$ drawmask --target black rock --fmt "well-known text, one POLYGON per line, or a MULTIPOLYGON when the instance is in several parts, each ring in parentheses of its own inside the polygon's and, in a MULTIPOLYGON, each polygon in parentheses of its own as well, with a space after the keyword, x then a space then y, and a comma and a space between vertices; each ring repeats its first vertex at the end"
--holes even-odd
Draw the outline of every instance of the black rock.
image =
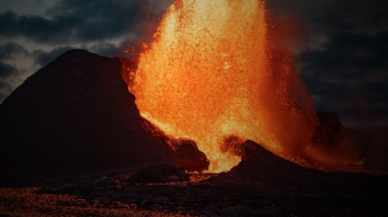
POLYGON ((98 179, 93 183, 93 187, 97 189, 115 189, 117 188, 117 184, 113 180, 108 177, 102 177, 98 179))

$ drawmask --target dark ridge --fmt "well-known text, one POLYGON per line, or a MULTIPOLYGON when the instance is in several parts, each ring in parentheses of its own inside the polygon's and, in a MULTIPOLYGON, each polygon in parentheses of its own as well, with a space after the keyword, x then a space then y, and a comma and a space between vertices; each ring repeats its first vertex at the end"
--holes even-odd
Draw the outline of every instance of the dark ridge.
POLYGON ((253 180, 258 179, 289 179, 296 176, 306 176, 324 173, 322 172, 300 166, 277 156, 256 143, 249 140, 242 144, 243 151, 242 160, 239 165, 232 169, 230 173, 238 176, 253 180))
POLYGON ((83 50, 72 50, 63 54, 30 77, 5 100, 0 108, 0 173, 3 178, 0 181, 0 187, 4 186, 27 185, 41 179, 61 176, 65 176, 104 170, 114 169, 125 166, 146 163, 170 161, 180 157, 163 141, 154 137, 152 133, 142 128, 143 121, 134 102, 136 98, 128 92, 127 86, 122 77, 122 65, 119 59, 102 57, 83 50))
MULTIPOLYGON (((256 143, 252 141, 246 141, 243 145, 243 159, 238 166, 234 168, 228 173, 222 176, 227 176, 231 175, 237 177, 243 181, 259 181, 263 183, 270 183, 274 186, 288 187, 300 189, 306 187, 312 189, 316 188, 332 190, 336 187, 342 188, 342 190, 357 191, 363 191, 367 188, 373 185, 379 186, 388 180, 388 176, 377 176, 369 174, 359 173, 333 172, 325 172, 307 168, 295 164, 277 156, 256 143), (355 188, 357 185, 360 189, 355 188), (331 185, 336 185, 335 187, 331 185)), ((375 189, 374 195, 379 190, 375 189)))

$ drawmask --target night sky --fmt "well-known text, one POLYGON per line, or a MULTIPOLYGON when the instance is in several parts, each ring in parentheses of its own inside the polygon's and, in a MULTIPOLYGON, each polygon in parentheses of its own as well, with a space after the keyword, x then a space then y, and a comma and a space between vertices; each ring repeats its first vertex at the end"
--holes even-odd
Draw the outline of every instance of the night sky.
MULTIPOLYGON (((345 126, 357 129, 388 127, 388 12, 388 3, 384 0, 355 1, 347 0, 316 0, 312 1, 302 0, 268 0, 269 11, 275 23, 286 23, 289 28, 288 32, 294 49, 293 58, 301 76, 311 94, 318 112, 335 111, 345 126)), ((0 0, 0 103, 29 76, 64 52, 74 48, 80 48, 108 57, 130 57, 123 51, 128 47, 140 44, 155 30, 158 15, 174 1, 172 0, 97 0, 90 1, 69 0, 0 0)))

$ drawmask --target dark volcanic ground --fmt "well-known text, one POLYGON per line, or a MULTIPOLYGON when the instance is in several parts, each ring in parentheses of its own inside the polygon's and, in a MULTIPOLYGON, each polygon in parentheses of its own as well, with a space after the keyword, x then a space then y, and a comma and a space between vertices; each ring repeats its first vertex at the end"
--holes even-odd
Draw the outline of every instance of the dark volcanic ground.
POLYGON ((12 190, 0 190, 0 215, 7 216, 17 216, 21 213, 33 213, 45 216, 192 216, 388 216, 388 193, 387 189, 388 177, 379 177, 362 174, 340 173, 327 173, 303 168, 282 159, 263 149, 252 142, 248 141, 250 149, 246 150, 248 158, 231 171, 227 173, 217 174, 205 174, 191 175, 191 181, 187 181, 187 176, 179 170, 167 165, 160 165, 127 174, 112 174, 99 186, 98 176, 84 176, 65 181, 53 180, 45 183, 43 188, 12 190), (32 198, 34 203, 27 203, 26 198, 32 198))
MULTIPOLYGON (((0 105, 0 187, 35 187, 29 188, 0 189, 0 217, 17 216, 388 216, 388 177, 349 173, 326 173, 301 167, 276 156, 248 140, 244 145, 243 155, 245 160, 229 172, 220 174, 188 174, 181 167, 191 170, 203 170, 207 165, 206 158, 191 141, 169 141, 175 143, 184 144, 174 151, 167 144, 163 135, 155 137, 152 133, 158 132, 148 122, 141 118, 134 102, 135 98, 128 91, 121 72, 131 63, 115 58, 105 58, 80 50, 73 50, 62 55, 53 62, 33 75, 0 105)), ((343 128, 334 115, 319 115, 322 125, 317 131, 317 140, 325 142, 330 140, 333 144, 343 135, 343 128)), ((386 145, 381 143, 380 155, 374 155, 377 163, 386 162, 386 145)))

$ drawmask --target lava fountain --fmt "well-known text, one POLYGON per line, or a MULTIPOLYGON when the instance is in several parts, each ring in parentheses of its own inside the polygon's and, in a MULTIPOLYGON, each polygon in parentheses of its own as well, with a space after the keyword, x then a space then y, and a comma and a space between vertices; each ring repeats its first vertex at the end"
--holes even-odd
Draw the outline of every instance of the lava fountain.
POLYGON ((136 103, 142 116, 162 130, 170 137, 176 139, 189 139, 195 141, 199 149, 205 153, 210 162, 209 172, 217 172, 228 171, 239 163, 241 158, 228 138, 238 138, 242 141, 249 139, 259 143, 265 148, 282 157, 295 161, 294 157, 310 144, 313 132, 312 121, 301 110, 299 105, 304 104, 304 109, 309 109, 305 95, 295 74, 291 72, 289 55, 279 54, 271 44, 265 1, 243 0, 177 0, 167 11, 160 23, 153 42, 147 46, 139 58, 137 70, 130 73, 131 83, 128 88, 136 97, 136 103))

